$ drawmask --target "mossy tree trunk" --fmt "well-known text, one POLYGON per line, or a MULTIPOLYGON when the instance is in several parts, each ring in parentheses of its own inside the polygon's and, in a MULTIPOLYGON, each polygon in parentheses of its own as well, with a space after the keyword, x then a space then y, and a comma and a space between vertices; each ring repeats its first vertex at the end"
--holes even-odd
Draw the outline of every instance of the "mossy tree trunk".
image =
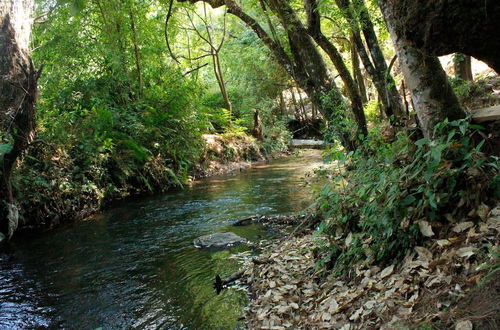
POLYGON ((36 70, 31 59, 29 47, 32 20, 31 16, 34 4, 32 0, 2 0, 0 4, 0 122, 5 140, 1 142, 9 145, 8 151, 0 159, 0 220, 1 230, 6 232, 8 239, 12 236, 18 225, 19 214, 15 199, 11 181, 11 177, 17 160, 27 149, 35 136, 35 106, 37 95, 37 82, 41 71, 36 70))
POLYGON ((388 118, 395 117, 401 118, 405 116, 404 110, 401 98, 395 84, 394 79, 388 70, 388 67, 380 47, 370 16, 363 0, 354 0, 351 4, 351 0, 336 0, 337 6, 341 9, 344 16, 349 22, 352 33, 352 38, 362 62, 376 89, 383 107, 385 113, 388 118), (362 35, 364 36, 367 48, 363 42, 362 35), (359 12, 359 17, 355 15, 354 11, 359 12))

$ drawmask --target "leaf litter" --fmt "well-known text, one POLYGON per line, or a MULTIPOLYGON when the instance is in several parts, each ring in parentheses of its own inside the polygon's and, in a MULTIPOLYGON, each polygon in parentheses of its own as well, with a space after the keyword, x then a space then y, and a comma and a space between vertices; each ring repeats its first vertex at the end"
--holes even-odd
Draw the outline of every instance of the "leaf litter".
MULTIPOLYGON (((318 256, 313 255, 315 250, 328 239, 309 233, 283 237, 267 243, 259 262, 246 261, 241 282, 246 285, 251 299, 245 310, 244 320, 247 327, 253 329, 397 329, 429 322, 437 322, 456 329, 473 329, 473 318, 456 319, 449 314, 456 310, 461 299, 487 275, 486 265, 497 262, 490 251, 498 250, 499 240, 500 204, 486 215, 481 209, 480 223, 465 221, 454 225, 449 231, 437 237, 430 224, 424 221, 419 224, 423 235, 429 237, 423 246, 418 246, 407 253, 404 259, 384 267, 361 262, 352 269, 355 275, 350 277, 321 276, 317 266, 318 256)), ((350 245, 350 239, 339 239, 339 244, 350 245)))

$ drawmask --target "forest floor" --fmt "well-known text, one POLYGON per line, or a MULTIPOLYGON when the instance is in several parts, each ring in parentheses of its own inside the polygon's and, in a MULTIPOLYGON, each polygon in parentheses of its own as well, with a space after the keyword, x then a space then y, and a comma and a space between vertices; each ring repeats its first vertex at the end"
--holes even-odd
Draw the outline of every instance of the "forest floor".
POLYGON ((318 249, 326 241, 325 237, 317 236, 311 231, 303 231, 292 236, 288 234, 270 243, 256 261, 246 259, 242 283, 248 286, 251 300, 245 311, 245 322, 249 329, 388 329, 417 328, 422 329, 498 329, 500 325, 500 279, 499 256, 494 253, 500 242, 500 204, 490 210, 485 205, 474 211, 482 221, 475 223, 469 220, 456 222, 440 236, 446 239, 429 238, 423 246, 418 246, 408 252, 403 260, 381 266, 360 262, 347 274, 341 277, 331 274, 325 277, 323 267, 318 267, 318 249))

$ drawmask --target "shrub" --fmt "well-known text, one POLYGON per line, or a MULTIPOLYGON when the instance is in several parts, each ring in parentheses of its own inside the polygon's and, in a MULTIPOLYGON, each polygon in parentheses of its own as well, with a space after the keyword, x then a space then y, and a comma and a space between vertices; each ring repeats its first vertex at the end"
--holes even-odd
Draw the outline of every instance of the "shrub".
POLYGON ((325 259, 320 262, 333 266, 337 272, 343 272, 360 260, 383 263, 403 256, 407 249, 420 243, 423 239, 419 226, 419 221, 426 221, 441 225, 462 216, 499 192, 499 158, 485 156, 480 150, 485 141, 475 144, 474 139, 481 127, 469 125, 466 120, 441 123, 436 129, 438 138, 434 141, 424 138, 413 143, 408 135, 400 134, 393 144, 386 143, 377 135, 370 137, 359 151, 345 156, 342 151, 331 150, 327 155, 331 160, 337 162, 338 166, 332 180, 321 188, 318 194, 317 207, 326 220, 320 225, 319 232, 327 234, 331 239, 325 259))

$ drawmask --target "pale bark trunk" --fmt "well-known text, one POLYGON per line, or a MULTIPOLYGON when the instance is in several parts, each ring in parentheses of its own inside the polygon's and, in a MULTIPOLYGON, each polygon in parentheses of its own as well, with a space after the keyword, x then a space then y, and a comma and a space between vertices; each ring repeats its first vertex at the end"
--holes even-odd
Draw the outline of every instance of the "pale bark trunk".
POLYGON ((233 113, 232 104, 230 101, 225 82, 220 62, 219 56, 219 52, 217 51, 213 51, 212 55, 215 75, 221 91, 222 96, 231 117, 233 113))
POLYGON ((422 129, 425 137, 433 138, 435 125, 446 118, 453 120, 465 117, 465 114, 458 101, 448 81, 445 73, 437 57, 426 55, 417 48, 394 28, 397 19, 394 15, 393 7, 395 1, 391 0, 380 0, 379 3, 401 64, 402 70, 409 89, 412 95, 412 100, 422 129))
POLYGON ((30 54, 29 45, 32 21, 31 16, 34 4, 32 0, 0 1, 0 123, 3 130, 10 134, 14 143, 11 150, 0 158, 0 229, 6 232, 9 239, 18 227, 18 213, 11 182, 11 177, 16 161, 26 150, 33 140, 35 132, 35 105, 37 94, 37 81, 41 72, 35 70, 30 54))

